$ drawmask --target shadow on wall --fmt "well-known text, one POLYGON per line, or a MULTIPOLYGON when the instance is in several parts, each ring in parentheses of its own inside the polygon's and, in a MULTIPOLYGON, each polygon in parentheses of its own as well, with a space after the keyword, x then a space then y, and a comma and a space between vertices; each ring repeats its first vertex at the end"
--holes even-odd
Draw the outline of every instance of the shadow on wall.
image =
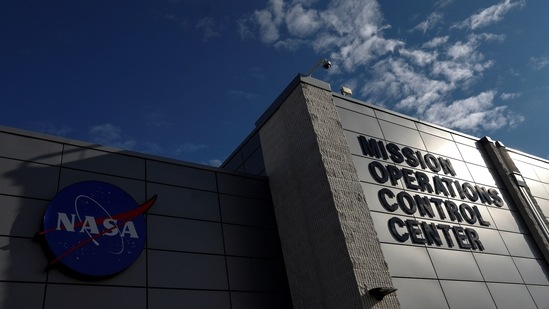
POLYGON ((41 229, 43 216, 48 203, 57 193, 60 169, 59 165, 55 166, 33 163, 60 161, 61 151, 32 158, 28 161, 20 161, 8 158, 0 158, 0 165, 1 198, 0 211, 2 217, 0 254, 1 268, 1 308, 42 308, 47 278, 47 260, 40 243, 33 240, 34 235, 41 229))
MULTIPOLYGON (((25 153, 8 153, 7 156, 0 150, 0 308, 44 308, 46 285, 52 269, 49 265, 47 254, 48 250, 43 238, 35 235, 43 229, 43 217, 49 203, 64 186, 68 185, 67 181, 101 180, 102 177, 110 177, 75 170, 69 167, 60 168, 62 155, 78 155, 77 152, 82 152, 81 147, 62 152, 63 145, 55 144, 57 150, 35 157, 31 157, 25 153), (65 179, 65 185, 61 183, 62 173, 65 179)), ((91 165, 104 163, 104 158, 100 157, 79 159, 79 165, 91 165)), ((62 268, 55 266, 56 270, 66 272, 62 268)), ((100 146, 94 145, 89 148, 97 148, 100 146)))
POLYGON ((268 185, 265 178, 234 174, 211 168, 158 161, 93 145, 79 146, 25 137, 9 140, 13 135, 0 132, 0 144, 13 145, 12 149, 0 148, 0 308, 73 308, 111 308, 178 307, 182 303, 191 308, 291 308, 291 302, 271 203, 268 199, 268 185), (50 202, 67 186, 86 180, 103 181, 114 185, 125 191, 139 203, 143 203, 155 194, 159 194, 158 202, 148 211, 147 220, 152 227, 148 236, 148 250, 142 253, 134 264, 116 276, 88 282, 66 275, 59 266, 48 268, 48 261, 43 246, 32 239, 42 228, 43 216, 50 202), (186 233, 181 237, 171 235, 175 233, 186 233), (145 182, 146 166, 150 171, 145 182))

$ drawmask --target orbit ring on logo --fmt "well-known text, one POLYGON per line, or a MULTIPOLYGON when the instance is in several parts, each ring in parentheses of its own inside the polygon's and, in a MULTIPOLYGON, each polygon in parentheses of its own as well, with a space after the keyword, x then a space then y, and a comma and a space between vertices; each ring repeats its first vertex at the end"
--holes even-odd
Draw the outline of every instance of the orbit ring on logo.
POLYGON ((49 265, 59 262, 75 272, 85 275, 102 277, 115 274, 125 269, 135 262, 142 252, 146 238, 146 228, 144 214, 156 201, 156 195, 142 205, 138 205, 130 195, 121 189, 111 184, 98 181, 86 181, 71 185, 60 192, 49 204, 44 217, 44 230, 38 234, 43 235, 49 247, 55 258, 49 265))

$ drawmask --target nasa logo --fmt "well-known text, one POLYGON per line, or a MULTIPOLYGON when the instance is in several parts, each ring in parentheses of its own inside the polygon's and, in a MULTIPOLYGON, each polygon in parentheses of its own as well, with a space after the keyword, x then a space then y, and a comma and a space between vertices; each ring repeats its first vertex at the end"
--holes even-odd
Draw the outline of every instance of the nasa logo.
POLYGON ((138 205, 132 197, 120 188, 104 182, 94 181, 86 181, 71 185, 60 192, 50 203, 44 216, 44 230, 38 234, 42 234, 55 258, 50 265, 60 262, 71 270, 83 275, 100 277, 113 275, 129 267, 140 255, 143 249, 146 237, 146 228, 144 214, 154 203, 156 199, 156 195, 142 205, 138 205))

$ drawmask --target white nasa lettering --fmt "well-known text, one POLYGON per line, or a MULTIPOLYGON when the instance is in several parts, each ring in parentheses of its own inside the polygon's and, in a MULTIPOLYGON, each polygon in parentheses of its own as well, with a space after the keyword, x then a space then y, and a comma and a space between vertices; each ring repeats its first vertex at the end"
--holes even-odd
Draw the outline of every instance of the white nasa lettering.
POLYGON ((66 231, 72 232, 76 231, 74 229, 75 219, 76 215, 74 214, 71 215, 71 219, 68 218, 67 214, 58 212, 58 215, 57 226, 56 230, 62 230, 61 225, 63 225, 64 226, 66 231))
POLYGON ((116 224, 117 222, 117 220, 111 219, 105 219, 103 224, 107 230, 111 230, 108 232, 104 234, 108 236, 113 236, 117 234, 118 234, 119 230, 116 224))
POLYGON ((81 228, 80 233, 83 233, 87 231, 90 234, 99 234, 99 231, 94 217, 90 216, 85 216, 85 219, 81 228))
MULTIPOLYGON (((129 221, 125 222, 121 232, 117 224, 117 220, 113 219, 105 219, 103 222, 104 229, 102 232, 104 236, 114 236, 120 234, 121 238, 127 235, 131 238, 139 238, 133 221, 129 221)), ((68 232, 75 232, 75 222, 76 214, 70 214, 70 219, 68 214, 64 213, 58 212, 58 217, 56 230, 64 230, 68 232)), ((81 229, 77 232, 99 235, 100 233, 96 219, 92 216, 85 216, 81 229)))
POLYGON ((132 221, 128 221, 124 226, 121 234, 122 236, 122 238, 125 234, 129 234, 131 238, 139 238, 137 234, 137 232, 134 225, 132 221))

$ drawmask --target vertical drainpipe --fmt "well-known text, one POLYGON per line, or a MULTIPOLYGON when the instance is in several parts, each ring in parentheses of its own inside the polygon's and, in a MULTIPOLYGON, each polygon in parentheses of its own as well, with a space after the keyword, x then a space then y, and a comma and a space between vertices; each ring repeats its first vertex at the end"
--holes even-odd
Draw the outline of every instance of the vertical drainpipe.
POLYGON ((480 141, 490 158, 505 186, 513 202, 520 213, 543 256, 546 262, 549 264, 549 224, 532 194, 523 177, 511 158, 506 148, 501 142, 492 140, 485 135, 480 141))

